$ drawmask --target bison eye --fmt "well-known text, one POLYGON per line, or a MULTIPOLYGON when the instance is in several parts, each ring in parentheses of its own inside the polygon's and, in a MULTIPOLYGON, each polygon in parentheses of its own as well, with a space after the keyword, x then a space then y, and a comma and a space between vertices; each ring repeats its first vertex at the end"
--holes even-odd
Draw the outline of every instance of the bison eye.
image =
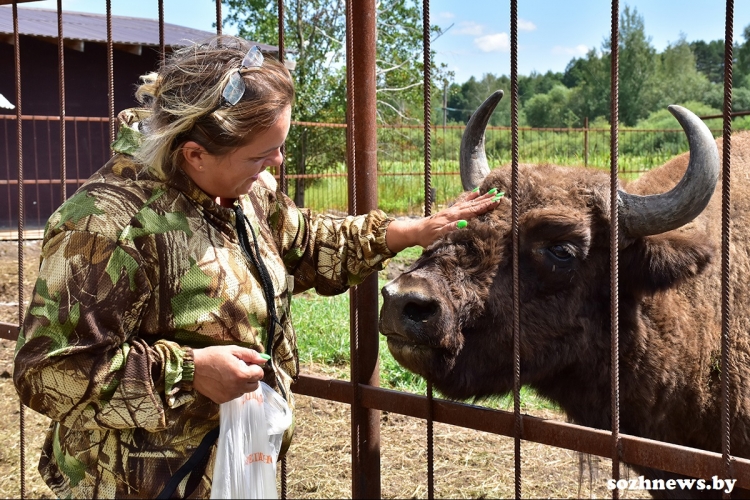
POLYGON ((559 261, 566 262, 574 258, 574 255, 569 246, 561 244, 556 244, 558 245, 553 245, 547 248, 547 251, 551 254, 553 258, 559 261))

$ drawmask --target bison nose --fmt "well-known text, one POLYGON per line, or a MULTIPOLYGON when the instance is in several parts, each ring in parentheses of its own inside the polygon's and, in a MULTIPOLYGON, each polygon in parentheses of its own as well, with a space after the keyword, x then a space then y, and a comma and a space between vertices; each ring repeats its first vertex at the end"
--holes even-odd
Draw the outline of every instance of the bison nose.
POLYGON ((383 333, 418 334, 423 334, 427 333, 424 329, 437 318, 440 308, 437 300, 417 291, 410 291, 400 292, 393 282, 382 289, 383 303, 381 311, 381 324, 383 333))

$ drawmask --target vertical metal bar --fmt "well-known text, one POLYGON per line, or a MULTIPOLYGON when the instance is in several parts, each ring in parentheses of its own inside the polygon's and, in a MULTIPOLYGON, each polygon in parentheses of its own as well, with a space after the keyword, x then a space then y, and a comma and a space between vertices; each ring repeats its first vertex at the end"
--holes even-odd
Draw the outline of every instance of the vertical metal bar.
MULTIPOLYGON (((730 330, 731 310, 730 306, 731 288, 730 276, 731 206, 731 156, 732 118, 731 113, 732 109, 733 59, 733 22, 734 4, 733 0, 726 0, 725 32, 724 89, 723 118, 722 211, 722 221, 721 298, 722 313, 721 346, 721 387, 722 407, 721 411, 722 425, 722 447, 723 477, 727 479, 732 478, 730 448, 731 426, 730 419, 731 415, 729 381, 730 359, 730 330)), ((724 498, 729 498, 730 494, 724 493, 724 498)))
MULTIPOLYGON (((358 479, 360 459, 360 449, 359 424, 361 407, 356 404, 360 397, 357 382, 360 378, 359 371, 359 347, 357 286, 350 288, 350 378, 353 382, 353 403, 351 407, 351 432, 352 462, 352 498, 360 498, 360 488, 358 479)), ((353 0, 346 0, 346 45, 347 105, 346 110, 347 132, 348 214, 354 214, 356 210, 356 198, 357 194, 356 181, 355 129, 354 114, 354 72, 353 68, 354 38, 352 6, 353 0)))
MULTIPOLYGON (((283 0, 277 0, 278 20, 278 39, 279 61, 283 63, 285 52, 284 44, 285 40, 284 8, 284 4, 283 0)), ((282 161, 279 167, 279 185, 281 190, 284 194, 288 194, 288 186, 286 174, 286 144, 284 143, 281 148, 282 156, 282 161)), ((286 500, 287 496, 287 461, 286 456, 281 460, 280 483, 280 495, 282 500, 286 500)))
MULTIPOLYGON (((618 239, 619 231, 618 208, 618 194, 619 182, 618 178, 619 88, 619 0, 612 0, 611 7, 611 120, 610 155, 610 271, 611 305, 611 388, 612 478, 615 482, 619 480, 620 453, 619 418, 619 301, 618 276, 619 269, 618 254, 619 244, 618 239)), ((619 498, 619 491, 616 487, 612 492, 613 499, 619 498)))
MULTIPOLYGON (((351 33, 356 33, 357 37, 351 37, 352 57, 348 58, 352 65, 352 82, 356 82, 356 93, 351 110, 352 136, 356 145, 354 152, 356 169, 354 175, 356 198, 351 205, 355 214, 364 214, 377 207, 377 164, 376 89, 376 9, 375 0, 351 1, 350 18, 351 33)), ((359 460, 353 463, 353 498, 380 498, 380 411, 362 407, 358 384, 379 386, 378 347, 378 289, 377 276, 373 274, 356 287, 355 298, 352 302, 356 307, 356 313, 352 318, 354 330, 358 339, 356 356, 357 378, 352 380, 355 386, 355 399, 352 406, 353 436, 357 436, 356 446, 359 450, 359 460)))
POLYGON ((34 156, 33 154, 34 162, 34 186, 36 205, 37 225, 39 224, 41 216, 40 215, 40 198, 39 183, 35 182, 40 178, 39 171, 39 151, 37 133, 37 119, 34 115, 31 120, 32 128, 33 146, 34 156))
POLYGON ((219 36, 223 35, 222 34, 222 7, 221 0, 216 0, 215 5, 216 3, 216 34, 219 36))
MULTIPOLYGON (((284 63, 284 35, 284 5, 283 0, 277 0, 278 14, 278 39, 279 61, 284 63)), ((282 161, 279 167, 279 183, 281 190, 285 195, 288 191, 288 187, 286 173, 286 144, 284 143, 281 150, 282 154, 282 161)), ((285 500, 287 497, 287 462, 286 456, 282 459, 281 466, 281 498, 285 500)))
POLYGON ((115 138, 115 122, 114 89, 114 72, 113 49, 112 22, 111 0, 106 0, 106 7, 107 39, 107 52, 108 74, 108 83, 109 97, 108 101, 109 109, 109 140, 110 144, 114 142, 115 138))
POLYGON ((62 12, 62 0, 57 0, 58 34, 58 52, 59 64, 58 68, 59 78, 60 122, 60 166, 61 188, 61 200, 65 201, 67 197, 66 193, 67 179, 66 156, 66 132, 65 119, 66 113, 65 90, 64 53, 63 19, 62 12))
MULTIPOLYGON (((10 145, 8 134, 8 124, 9 120, 5 119, 3 121, 3 144, 9 145, 5 149, 6 178, 9 180, 11 179, 10 145)), ((12 223, 12 216, 13 208, 11 198, 11 185, 10 182, 6 185, 6 197, 7 201, 8 227, 10 227, 12 223)))
POLYGON ((588 168, 589 156, 589 121, 588 117, 585 117, 584 122, 584 166, 588 168))
MULTIPOLYGON (((16 111, 18 167, 18 278, 18 324, 22 326, 24 313, 24 251, 24 188, 22 120, 20 49, 20 41, 18 21, 18 12, 17 3, 14 1, 12 9, 14 37, 15 78, 16 90, 16 111)), ((26 447, 25 438, 25 406, 19 401, 20 467, 20 498, 26 498, 26 484, 25 451, 26 447)))
MULTIPOLYGON (((278 39, 279 61, 284 62, 285 56, 285 41, 284 4, 283 0, 277 0, 278 14, 278 39)), ((279 168, 279 184, 283 193, 288 193, 288 180, 286 174, 286 147, 285 143, 282 147, 282 163, 279 168)), ((281 485, 285 484, 283 481, 281 485)))
POLYGON ((159 0, 158 3, 159 27, 159 33, 160 55, 160 60, 161 64, 164 64, 166 56, 165 36, 164 29, 164 0, 159 0))
POLYGON ((78 125, 78 120, 74 119, 73 123, 74 131, 75 156, 76 168, 76 191, 80 186, 80 181, 81 177, 80 172, 79 144, 78 125))
MULTIPOLYGON (((423 0, 423 83, 424 105, 424 213, 425 217, 431 216, 432 196, 431 173, 431 53, 429 0, 423 0)), ((432 383, 427 381, 427 396, 428 416, 426 421, 427 429, 427 450, 428 498, 434 499, 434 454, 433 389, 432 383)))
POLYGON ((520 202, 519 187, 519 161, 518 132, 519 96, 517 63, 518 55, 518 29, 517 0, 511 0, 510 26, 511 30, 511 131, 512 167, 511 183, 512 219, 513 291, 513 331, 514 377, 513 389, 514 401, 514 486, 516 498, 521 498, 522 489, 521 458, 521 438, 523 430, 523 423, 520 411, 520 374, 521 370, 520 349, 520 294, 519 261, 520 242, 519 227, 520 202))

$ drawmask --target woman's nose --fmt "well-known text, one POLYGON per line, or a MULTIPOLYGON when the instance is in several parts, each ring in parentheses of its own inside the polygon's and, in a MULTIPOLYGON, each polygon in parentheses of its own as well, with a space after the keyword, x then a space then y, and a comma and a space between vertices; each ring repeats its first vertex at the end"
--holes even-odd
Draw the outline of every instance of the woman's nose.
POLYGON ((284 157, 282 153, 281 148, 277 148, 273 154, 269 155, 265 163, 266 166, 277 166, 282 164, 284 157))

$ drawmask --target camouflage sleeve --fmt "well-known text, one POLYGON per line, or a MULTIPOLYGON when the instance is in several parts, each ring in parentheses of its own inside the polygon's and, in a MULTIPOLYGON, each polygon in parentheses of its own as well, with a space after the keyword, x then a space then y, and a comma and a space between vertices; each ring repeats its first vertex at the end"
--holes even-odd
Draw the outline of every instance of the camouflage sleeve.
POLYGON ((169 341, 158 341, 150 346, 136 335, 145 304, 152 291, 141 258, 136 250, 99 234, 77 230, 66 230, 52 236, 43 246, 42 261, 32 300, 23 323, 16 351, 14 373, 16 388, 23 403, 70 428, 142 428, 156 430, 167 428, 178 410, 173 409, 192 399, 193 352, 169 341))
POLYGON ((297 208, 291 200, 278 191, 275 198, 268 206, 269 222, 287 269, 295 278, 294 293, 313 288, 322 295, 331 295, 344 292, 351 286, 359 284, 372 272, 381 270, 394 254, 387 247, 385 237, 387 228, 392 219, 378 209, 364 215, 340 217, 324 214, 312 215, 309 210, 297 208))

